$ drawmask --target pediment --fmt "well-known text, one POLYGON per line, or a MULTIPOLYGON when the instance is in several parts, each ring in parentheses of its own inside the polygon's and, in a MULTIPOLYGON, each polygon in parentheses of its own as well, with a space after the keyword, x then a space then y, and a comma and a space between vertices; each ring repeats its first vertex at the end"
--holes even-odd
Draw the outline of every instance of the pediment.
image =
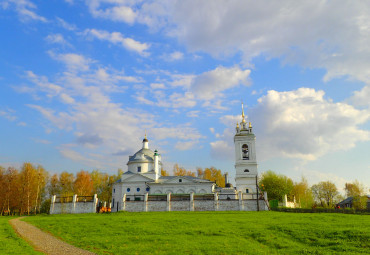
POLYGON ((132 182, 146 182, 151 181, 149 182, 155 181, 151 178, 147 177, 140 174, 137 174, 135 173, 133 174, 129 177, 124 180, 122 180, 123 183, 132 182))

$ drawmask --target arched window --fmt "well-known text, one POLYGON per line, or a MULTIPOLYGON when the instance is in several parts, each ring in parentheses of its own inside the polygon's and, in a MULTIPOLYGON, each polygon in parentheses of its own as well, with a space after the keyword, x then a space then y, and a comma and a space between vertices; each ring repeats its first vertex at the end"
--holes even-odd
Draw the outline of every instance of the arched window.
POLYGON ((247 144, 243 144, 242 147, 242 156, 243 160, 249 160, 249 149, 247 144))
POLYGON ((249 170, 247 169, 245 169, 244 172, 249 172, 249 170))

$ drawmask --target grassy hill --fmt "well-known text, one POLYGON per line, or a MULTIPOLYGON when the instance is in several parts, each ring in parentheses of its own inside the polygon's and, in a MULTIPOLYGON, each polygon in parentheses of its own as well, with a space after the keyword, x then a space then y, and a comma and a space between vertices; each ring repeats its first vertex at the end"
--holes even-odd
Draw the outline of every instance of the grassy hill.
POLYGON ((115 213, 103 215, 94 214, 74 215, 58 215, 30 217, 25 220, 79 247, 90 250, 99 254, 368 254, 370 247, 370 215, 322 214, 311 214, 267 212, 150 212, 148 213, 115 213))

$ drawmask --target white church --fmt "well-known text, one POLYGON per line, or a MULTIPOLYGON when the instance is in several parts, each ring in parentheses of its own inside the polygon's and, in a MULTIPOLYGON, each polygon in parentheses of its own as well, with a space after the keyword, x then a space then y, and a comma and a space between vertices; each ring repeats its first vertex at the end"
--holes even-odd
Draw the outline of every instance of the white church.
POLYGON ((267 196, 263 197, 258 194, 257 181, 257 165, 255 143, 256 138, 253 132, 251 122, 247 123, 245 119, 244 110, 242 104, 242 119, 240 123, 237 123, 234 139, 235 149, 235 179, 236 187, 234 188, 230 183, 226 183, 226 188, 217 187, 215 183, 208 180, 190 176, 161 176, 161 169, 162 165, 161 156, 157 150, 153 151, 149 149, 149 142, 146 135, 142 142, 142 148, 129 158, 127 163, 128 169, 113 186, 112 193, 112 212, 124 210, 130 211, 129 206, 131 206, 133 211, 164 210, 176 210, 171 208, 175 206, 179 210, 188 210, 188 204, 190 200, 190 210, 224 210, 261 210, 266 210, 267 206, 266 202, 267 196), (204 206, 207 199, 217 201, 217 204, 209 205, 204 206), (163 200, 168 201, 166 206, 152 205, 163 200), (203 205, 199 200, 203 200, 203 205), (177 202, 169 202, 175 200, 177 202))

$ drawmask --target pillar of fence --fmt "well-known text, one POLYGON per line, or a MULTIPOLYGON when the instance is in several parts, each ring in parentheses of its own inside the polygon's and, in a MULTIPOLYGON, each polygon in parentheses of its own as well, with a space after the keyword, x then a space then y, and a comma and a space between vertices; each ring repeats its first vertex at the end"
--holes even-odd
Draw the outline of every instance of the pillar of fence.
POLYGON ((56 199, 56 195, 53 195, 51 198, 51 203, 50 214, 54 214, 54 208, 56 199))
POLYGON ((92 208, 91 208, 93 213, 96 213, 98 203, 98 199, 97 194, 94 194, 94 196, 92 208))
POLYGON ((244 210, 243 197, 242 191, 239 191, 238 194, 239 206, 239 210, 242 211, 244 210))
POLYGON ((76 211, 77 196, 77 194, 73 195, 72 205, 71 212, 71 213, 75 213, 76 211))
POLYGON ((145 193, 144 198, 144 211, 147 212, 148 210, 148 193, 145 193))
POLYGON ((167 211, 171 211, 171 193, 168 193, 167 196, 167 211))
POLYGON ((189 211, 194 211, 194 192, 192 192, 191 191, 190 196, 189 211))
POLYGON ((126 192, 123 196, 122 203, 122 211, 125 211, 126 209, 126 192))
POLYGON ((219 203, 218 194, 216 191, 214 194, 214 210, 217 211, 219 210, 219 203))

